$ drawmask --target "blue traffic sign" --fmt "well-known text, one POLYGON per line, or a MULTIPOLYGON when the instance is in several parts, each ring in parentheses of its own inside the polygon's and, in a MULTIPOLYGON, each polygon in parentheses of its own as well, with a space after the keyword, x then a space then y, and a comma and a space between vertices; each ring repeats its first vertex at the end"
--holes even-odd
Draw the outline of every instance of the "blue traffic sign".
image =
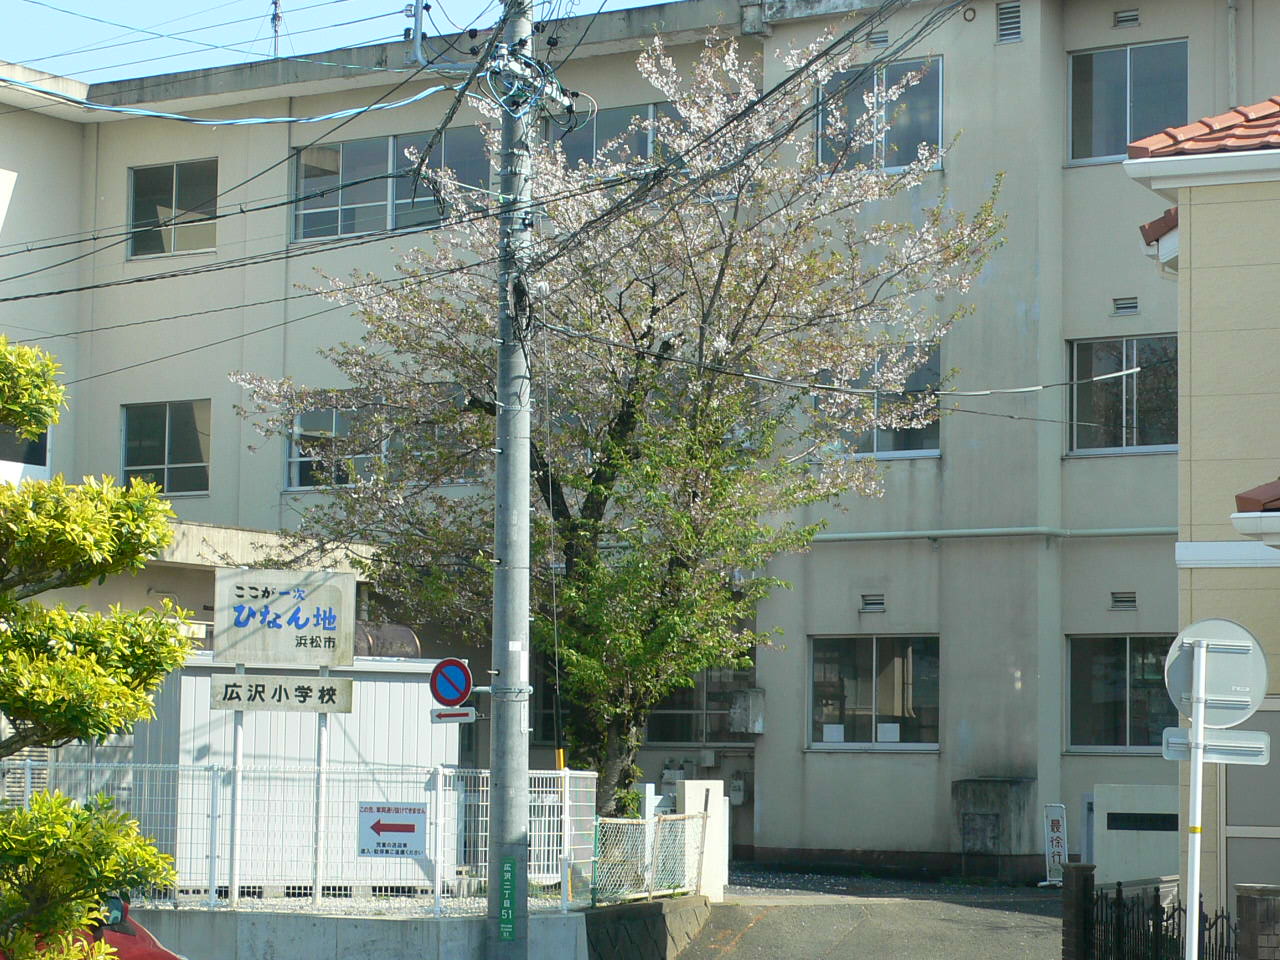
POLYGON ((436 665, 430 677, 430 689, 435 700, 446 707, 454 707, 463 703, 472 693, 472 675, 466 663, 456 658, 445 658, 436 665))

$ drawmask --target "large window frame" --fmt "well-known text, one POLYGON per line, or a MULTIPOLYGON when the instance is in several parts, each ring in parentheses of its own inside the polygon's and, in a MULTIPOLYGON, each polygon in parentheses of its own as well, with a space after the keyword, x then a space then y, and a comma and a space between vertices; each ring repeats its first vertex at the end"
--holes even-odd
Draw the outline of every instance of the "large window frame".
POLYGON ((810 636, 808 647, 808 718, 807 749, 813 751, 874 752, 913 752, 936 753, 941 749, 942 716, 941 703, 941 638, 930 634, 877 634, 864 635, 810 636), (921 730, 933 730, 933 739, 901 740, 904 723, 880 720, 884 717, 907 717, 906 713, 882 713, 881 664, 884 649, 895 644, 907 644, 909 668, 898 668, 898 683, 889 678, 891 696, 903 696, 902 709, 934 710, 933 724, 921 724, 921 730), (856 673, 852 680, 847 680, 840 668, 849 657, 868 659, 857 650, 861 644, 870 647, 868 687, 871 702, 847 705, 848 683, 858 684, 856 673), (867 717, 867 736, 859 739, 855 733, 861 717, 867 717), (925 701, 920 706, 914 702, 917 692, 925 694, 925 701), (935 673, 930 677, 927 661, 931 655, 935 673), (925 673, 917 679, 917 656, 925 673), (851 723, 854 727, 855 739, 846 739, 851 723), (840 705, 836 714, 830 709, 838 700, 840 705), (930 685, 935 703, 928 703, 930 685), (914 701, 910 706, 904 704, 907 697, 914 701), (836 739, 836 727, 841 739, 836 739))
MULTIPOLYGON (((412 166, 403 151, 409 146, 424 147, 431 136, 430 132, 409 133, 316 144, 295 150, 292 166, 292 243, 305 243, 429 225, 440 220, 437 199, 422 184, 413 190, 412 166), (316 172, 307 173, 309 161, 316 172)), ((483 129, 475 124, 448 127, 425 164, 432 169, 450 168, 463 182, 479 189, 489 189, 491 173, 483 148, 483 129), (460 160, 473 162, 464 170, 449 155, 455 152, 460 160), (474 147, 479 147, 483 163, 475 165, 474 147)))
MULTIPOLYGON (((740 748, 753 742, 754 735, 729 732, 729 714, 733 692, 752 688, 755 684, 755 668, 741 669, 726 667, 701 670, 693 687, 679 689, 650 711, 644 742, 644 747, 719 748, 740 748), (669 731, 682 721, 689 724, 690 737, 654 736, 654 718, 669 731)), ((554 745, 554 662, 551 656, 540 653, 531 660, 533 694, 530 706, 532 742, 539 745, 554 745)))
MULTIPOLYGON (((904 116, 909 116, 917 99, 933 104, 937 117, 931 146, 939 150, 943 144, 944 116, 944 94, 943 59, 940 55, 894 61, 872 66, 869 78, 873 103, 870 110, 877 128, 877 140, 846 158, 845 170, 860 165, 889 172, 901 171, 917 159, 919 144, 927 139, 908 144, 894 143, 892 137, 894 126, 904 116), (924 74, 917 82, 906 87, 897 99, 888 101, 885 92, 903 81, 906 76, 921 70, 924 74)), ((825 134, 830 89, 840 86, 871 65, 863 65, 835 75, 817 95, 817 125, 815 146, 819 162, 827 167, 836 160, 825 134)), ((851 125, 868 110, 860 99, 851 106, 851 100, 867 91, 855 83, 843 95, 843 105, 849 114, 845 121, 851 125)), ((941 157, 933 169, 941 169, 941 157)))
MULTIPOLYGON (((1177 726, 1179 714, 1167 695, 1163 674, 1165 653, 1174 639, 1174 634, 1116 634, 1067 636, 1064 740, 1066 753, 1116 753, 1159 754, 1162 746, 1161 737, 1164 726, 1177 726), (1098 677, 1096 667, 1091 667, 1091 681, 1095 688, 1100 684, 1122 690, 1124 699, 1123 717, 1124 743, 1078 742, 1077 715, 1083 710, 1095 717, 1107 698, 1096 691, 1087 703, 1077 703, 1076 693, 1084 682, 1079 670, 1084 657, 1077 654, 1079 644, 1123 643, 1124 674, 1122 683, 1113 677, 1098 677), (1146 722, 1147 742, 1135 743, 1135 714, 1143 714, 1160 722, 1156 725, 1146 722), (1146 648, 1139 653, 1146 665, 1135 671, 1134 642, 1146 648), (1135 686, 1135 672, 1139 675, 1139 684, 1135 686)), ((1112 694, 1110 703, 1118 699, 1112 694)))
MULTIPOLYGON (((843 437, 832 453, 857 459, 872 458, 879 460, 902 459, 936 459, 941 456, 940 435, 941 418, 921 427, 873 427, 863 433, 843 437)), ((900 393, 878 389, 871 397, 873 415, 879 420, 881 403, 915 394, 938 390, 941 383, 941 348, 939 344, 915 345, 912 350, 928 347, 928 356, 907 378, 900 393)), ((878 356, 851 387, 867 388, 879 371, 882 360, 878 356)), ((822 391, 816 391, 813 400, 815 408, 822 403, 822 391)))
MULTIPOLYGON (((1189 106, 1188 41, 1185 37, 1070 52, 1068 60, 1068 86, 1067 133, 1068 165, 1075 166, 1118 162, 1127 158, 1127 144, 1171 126, 1186 124, 1189 106), (1098 58, 1117 53, 1124 53, 1124 125, 1123 142, 1116 141, 1117 152, 1093 153, 1092 142, 1106 135, 1096 131, 1097 121, 1090 125, 1089 146, 1078 145, 1078 137, 1082 132, 1084 117, 1076 117, 1081 100, 1080 93, 1077 89, 1078 71, 1085 58, 1098 58), (1184 95, 1181 110, 1153 111, 1155 118, 1146 123, 1141 117, 1135 127, 1134 108, 1134 52, 1153 51, 1157 48, 1182 46, 1182 87, 1184 95)), ((1169 89, 1167 79, 1157 77, 1150 86, 1154 89, 1169 89)), ((1090 111, 1089 118, 1094 118, 1097 111, 1090 111)))
POLYGON ((734 691, 751 689, 755 684, 754 667, 745 669, 723 667, 706 669, 700 672, 693 687, 678 689, 651 710, 646 724, 645 745, 672 746, 733 747, 751 743, 755 737, 748 733, 734 733, 729 730, 729 715, 734 691), (671 735, 684 723, 689 725, 687 738, 671 735))
POLYGON ((209 398, 124 405, 121 418, 122 481, 127 483, 136 476, 158 483, 167 497, 207 496, 212 488, 210 475, 212 410, 209 398), (140 429, 156 425, 156 413, 162 414, 162 437, 159 441, 131 435, 131 422, 140 429), (189 436, 175 437, 175 428, 184 429, 188 427, 195 432, 189 436), (162 456, 148 458, 146 454, 159 447, 163 447, 162 456), (193 448, 203 456, 191 457, 193 448))
POLYGON ((651 126, 647 129, 638 131, 625 141, 630 150, 630 159, 647 159, 653 156, 656 140, 656 133, 651 124, 662 116, 679 117, 670 101, 654 102, 599 108, 582 124, 567 132, 550 123, 546 127, 545 136, 559 143, 565 155, 566 166, 575 168, 584 161, 589 165, 594 162, 601 148, 627 130, 634 119, 640 117, 651 126), (590 144, 583 142, 590 137, 590 144), (604 132, 600 131, 603 120, 604 132))
MULTIPOLYGON (((1076 340, 1068 342, 1070 374, 1068 448, 1071 456, 1087 456, 1177 452, 1177 335, 1172 333, 1125 337, 1111 337, 1076 340), (1150 398, 1152 391, 1162 391, 1173 406, 1149 417, 1142 404, 1144 395, 1150 398), (1097 348, 1119 345, 1118 362, 1103 366, 1116 366, 1099 374, 1099 359, 1105 359, 1097 348), (1145 442, 1151 438, 1143 436, 1148 421, 1156 423, 1159 436, 1167 438, 1171 427, 1173 441, 1145 442), (1162 351, 1172 354, 1159 361, 1159 370, 1143 356, 1162 351), (1104 422, 1108 404, 1118 409, 1119 423, 1104 422), (1099 433, 1117 431, 1119 443, 1105 443, 1099 433), (1138 367, 1138 372, 1101 380, 1095 378, 1138 367), (1108 400, 1107 394, 1116 392, 1119 400, 1108 400), (1168 422, 1161 432, 1158 426, 1161 419, 1168 422)), ((1158 406, 1149 399, 1148 406, 1158 406)))
POLYGON ((342 458, 350 464, 330 479, 324 478, 324 452, 307 451, 305 444, 331 444, 350 435, 350 420, 355 411, 350 408, 328 407, 296 415, 287 441, 286 460, 286 489, 293 491, 313 491, 355 485, 347 471, 352 470, 358 480, 371 475, 370 466, 383 458, 390 446, 387 440, 382 441, 376 453, 357 454, 342 458))
POLYGON ((214 157, 133 167, 128 170, 129 260, 211 252, 216 250, 216 210, 218 195, 218 159, 214 157), (162 196, 157 178, 168 170, 168 206, 155 203, 162 196), (191 194, 184 196, 184 170, 187 178, 197 181, 191 194), (154 215, 140 216, 149 196, 149 203, 156 204, 154 215), (198 177, 213 181, 210 193, 208 187, 201 188, 198 177), (138 195, 140 189, 149 191, 146 197, 138 195), (158 242, 161 249, 147 249, 158 242), (144 186, 147 180, 156 181, 144 186))

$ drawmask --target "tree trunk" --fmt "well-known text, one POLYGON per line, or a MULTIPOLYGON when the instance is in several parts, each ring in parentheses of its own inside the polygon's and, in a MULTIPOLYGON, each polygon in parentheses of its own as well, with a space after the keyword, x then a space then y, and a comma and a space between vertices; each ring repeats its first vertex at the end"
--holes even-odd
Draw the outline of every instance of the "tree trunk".
POLYGON ((619 794, 631 788, 637 772, 636 759, 643 736, 643 722, 636 719, 622 717, 611 722, 604 731, 604 741, 600 756, 596 795, 596 811, 598 816, 617 816, 623 813, 619 794))

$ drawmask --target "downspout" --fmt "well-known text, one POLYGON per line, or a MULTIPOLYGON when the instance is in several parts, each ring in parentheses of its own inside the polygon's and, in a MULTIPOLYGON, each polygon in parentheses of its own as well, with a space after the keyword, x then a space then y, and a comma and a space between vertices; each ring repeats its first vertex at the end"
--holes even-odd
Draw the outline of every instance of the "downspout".
POLYGON ((1227 101, 1229 109, 1239 105, 1237 49, 1238 41, 1237 15, 1238 11, 1238 0, 1227 0, 1226 38, 1227 48, 1227 101))

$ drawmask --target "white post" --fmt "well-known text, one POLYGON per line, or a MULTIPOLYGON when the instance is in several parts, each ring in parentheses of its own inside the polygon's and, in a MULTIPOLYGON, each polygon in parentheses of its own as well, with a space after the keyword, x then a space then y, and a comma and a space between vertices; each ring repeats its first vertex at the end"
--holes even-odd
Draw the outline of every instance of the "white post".
POLYGON ((24 782, 23 805, 24 809, 29 809, 31 796, 33 791, 33 762, 29 757, 24 760, 24 782))
MULTIPOLYGON (((233 712, 233 765, 229 849, 229 882, 228 901, 233 908, 238 905, 239 896, 240 845, 241 821, 244 713, 241 709, 233 712)), ((245 675, 245 664, 237 663, 235 669, 237 675, 245 675)))
POLYGON ((439 919, 442 915, 442 891, 445 824, 446 816, 443 783, 444 775, 442 767, 438 766, 434 770, 433 782, 434 786, 432 799, 433 825, 433 853, 434 857, 433 872, 434 916, 439 919))
MULTIPOLYGON (((317 717, 316 772, 315 777, 314 804, 312 892, 312 905, 318 907, 321 901, 324 843, 324 807, 326 800, 326 772, 328 748, 328 712, 318 712, 317 717)), ((321 681, 329 676, 328 666, 320 666, 319 675, 321 681)))
POLYGON ((208 905, 211 909, 217 907, 217 872, 219 797, 221 786, 221 770, 215 765, 210 765, 209 770, 210 803, 209 814, 208 873, 208 905))
POLYGON ((569 798, 569 772, 566 768, 560 771, 561 777, 561 812, 562 834, 561 869, 561 913, 567 913, 569 909, 569 888, 571 876, 570 857, 571 849, 571 832, 569 798))
POLYGON ((1192 709, 1190 740, 1190 776, 1188 826, 1186 930, 1185 935, 1185 960, 1198 960, 1200 917, 1199 912, 1202 821, 1202 802, 1205 726, 1204 719, 1206 696, 1206 660, 1208 639, 1197 637, 1188 641, 1193 644, 1192 709))

